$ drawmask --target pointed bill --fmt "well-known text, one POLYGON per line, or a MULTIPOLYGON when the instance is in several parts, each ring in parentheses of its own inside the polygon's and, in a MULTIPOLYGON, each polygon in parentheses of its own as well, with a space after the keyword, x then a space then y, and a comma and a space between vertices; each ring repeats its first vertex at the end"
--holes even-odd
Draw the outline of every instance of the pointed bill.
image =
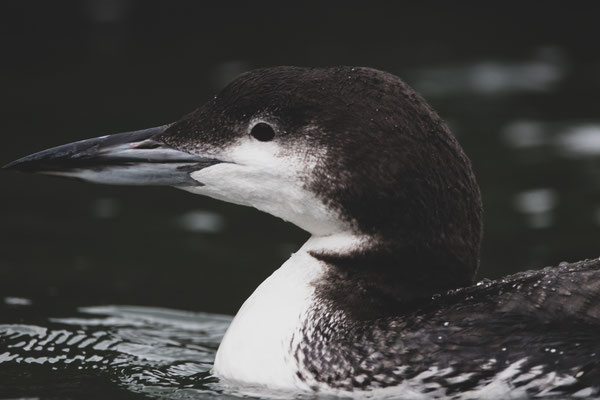
POLYGON ((76 178, 96 183, 130 185, 196 186, 200 183, 189 177, 190 173, 221 162, 213 158, 204 157, 177 150, 160 141, 157 137, 167 129, 168 125, 136 131, 127 132, 78 141, 38 152, 16 160, 1 168, 5 169, 76 178))

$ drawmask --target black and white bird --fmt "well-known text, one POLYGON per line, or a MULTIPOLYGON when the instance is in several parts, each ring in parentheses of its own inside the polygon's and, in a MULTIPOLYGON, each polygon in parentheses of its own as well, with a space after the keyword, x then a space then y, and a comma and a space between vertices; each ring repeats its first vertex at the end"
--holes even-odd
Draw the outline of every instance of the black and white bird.
POLYGON ((547 395, 597 396, 600 386, 600 261, 586 261, 512 275, 500 280, 473 284, 479 261, 482 221, 481 197, 469 160, 443 121, 416 92, 394 75, 373 69, 348 67, 322 68, 275 67, 250 71, 238 77, 210 101, 178 121, 160 127, 90 139, 49 149, 14 161, 3 168, 76 178, 105 184, 166 185, 233 203, 251 206, 295 224, 313 235, 296 253, 260 285, 240 309, 221 344, 214 365, 214 374, 225 381, 277 389, 355 396, 499 398, 547 395))

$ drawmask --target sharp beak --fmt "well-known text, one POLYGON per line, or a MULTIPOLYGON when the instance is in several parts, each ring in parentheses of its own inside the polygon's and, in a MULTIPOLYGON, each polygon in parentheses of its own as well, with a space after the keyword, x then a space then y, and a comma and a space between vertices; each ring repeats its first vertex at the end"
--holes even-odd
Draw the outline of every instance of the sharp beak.
POLYGON ((132 185, 196 186, 201 184, 190 177, 191 172, 219 163, 219 160, 200 156, 177 150, 160 141, 157 137, 167 129, 169 125, 136 131, 121 133, 84 140, 52 148, 21 158, 2 167, 4 169, 70 177, 97 183, 132 185))

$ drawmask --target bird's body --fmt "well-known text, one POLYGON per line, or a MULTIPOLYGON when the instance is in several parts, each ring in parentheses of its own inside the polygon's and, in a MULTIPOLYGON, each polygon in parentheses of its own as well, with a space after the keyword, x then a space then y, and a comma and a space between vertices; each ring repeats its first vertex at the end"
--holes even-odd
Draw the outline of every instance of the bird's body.
POLYGON ((303 332, 305 338, 295 352, 305 373, 304 379, 317 387, 334 387, 343 391, 371 390, 398 395, 419 393, 437 397, 465 396, 474 398, 537 395, 592 394, 600 376, 597 354, 600 350, 597 335, 589 324, 597 324, 600 313, 598 302, 588 298, 590 291, 599 292, 600 262, 592 261, 544 270, 520 273, 498 281, 483 282, 477 285, 436 296, 428 303, 408 314, 358 323, 347 319, 329 317, 327 309, 315 309, 309 320, 319 322, 314 326, 305 328, 303 332))
POLYGON ((256 290, 240 309, 218 351, 213 372, 219 377, 240 384, 262 385, 271 389, 315 391, 331 394, 412 397, 512 397, 548 394, 585 396, 597 395, 600 387, 600 304, 600 261, 591 261, 517 274, 498 281, 472 285, 479 261, 482 209, 480 196, 470 162, 446 126, 420 96, 394 75, 367 68, 315 68, 277 67, 245 73, 202 107, 173 124, 147 130, 114 135, 47 150, 7 165, 11 168, 79 178, 102 183, 172 185, 194 193, 259 209, 291 222, 312 234, 308 242, 256 290))
POLYGON ((518 397, 574 394, 586 396, 597 393, 595 388, 600 378, 600 344, 596 330, 600 319, 600 261, 595 260, 518 273, 497 281, 482 281, 475 285, 432 296, 410 312, 400 315, 357 321, 321 298, 312 283, 320 281, 328 269, 312 259, 307 250, 320 246, 313 238, 257 289, 240 310, 219 349, 215 366, 219 376, 239 382, 265 382, 271 388, 290 388, 348 395, 368 392, 383 396, 418 397, 425 394, 429 397, 502 398, 507 395, 518 397))

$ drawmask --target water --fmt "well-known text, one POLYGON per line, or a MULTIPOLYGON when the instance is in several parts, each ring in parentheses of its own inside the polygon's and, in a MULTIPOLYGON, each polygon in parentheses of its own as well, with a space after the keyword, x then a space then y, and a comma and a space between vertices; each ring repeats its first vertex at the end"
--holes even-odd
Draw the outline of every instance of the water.
MULTIPOLYGON (((208 99, 234 76, 251 68, 272 65, 367 65, 394 72, 420 91, 449 124, 473 162, 485 203, 485 233, 479 278, 497 278, 521 270, 600 256, 600 54, 596 49, 600 29, 593 4, 570 10, 561 4, 521 4, 518 8, 474 2, 457 4, 396 2, 372 7, 347 2, 280 4, 178 2, 85 0, 79 2, 7 1, 0 4, 1 88, 0 164, 37 150, 83 138, 160 125, 175 120, 208 99)), ((33 175, 0 173, 0 325, 0 398, 28 397, 81 398, 93 391, 98 397, 230 396, 231 390, 219 386, 207 372, 227 320, 219 314, 233 315, 255 287, 301 245, 308 235, 293 226, 259 212, 165 188, 106 187, 33 175), (76 345, 50 345, 57 337, 36 348, 57 330, 86 337, 76 345), (121 344, 103 350, 85 339, 115 339, 121 344), (135 304, 134 308, 107 304, 135 304)))
POLYGON ((215 314, 195 313, 148 307, 118 306, 84 307, 77 310, 64 310, 49 318, 40 318, 36 305, 24 299, 6 298, 2 307, 2 320, 0 324, 0 391, 5 398, 25 396, 54 397, 77 396, 84 387, 87 393, 101 392, 134 398, 136 394, 165 398, 203 398, 221 392, 210 372, 217 348, 232 317, 215 314), (24 370, 30 384, 24 387, 24 370), (17 318, 24 323, 14 323, 17 318))
MULTIPOLYGON (((218 347, 232 319, 227 315, 180 311, 162 308, 135 306, 100 306, 55 310, 52 317, 43 317, 43 309, 29 299, 8 297, 0 305, 0 393, 3 398, 79 398, 83 394, 88 398, 106 398, 110 396, 120 398, 203 399, 228 399, 273 397, 280 399, 307 399, 316 397, 311 395, 288 392, 268 392, 261 388, 233 386, 214 377, 211 372, 218 347)), ((324 399, 329 396, 317 396, 324 399)))

